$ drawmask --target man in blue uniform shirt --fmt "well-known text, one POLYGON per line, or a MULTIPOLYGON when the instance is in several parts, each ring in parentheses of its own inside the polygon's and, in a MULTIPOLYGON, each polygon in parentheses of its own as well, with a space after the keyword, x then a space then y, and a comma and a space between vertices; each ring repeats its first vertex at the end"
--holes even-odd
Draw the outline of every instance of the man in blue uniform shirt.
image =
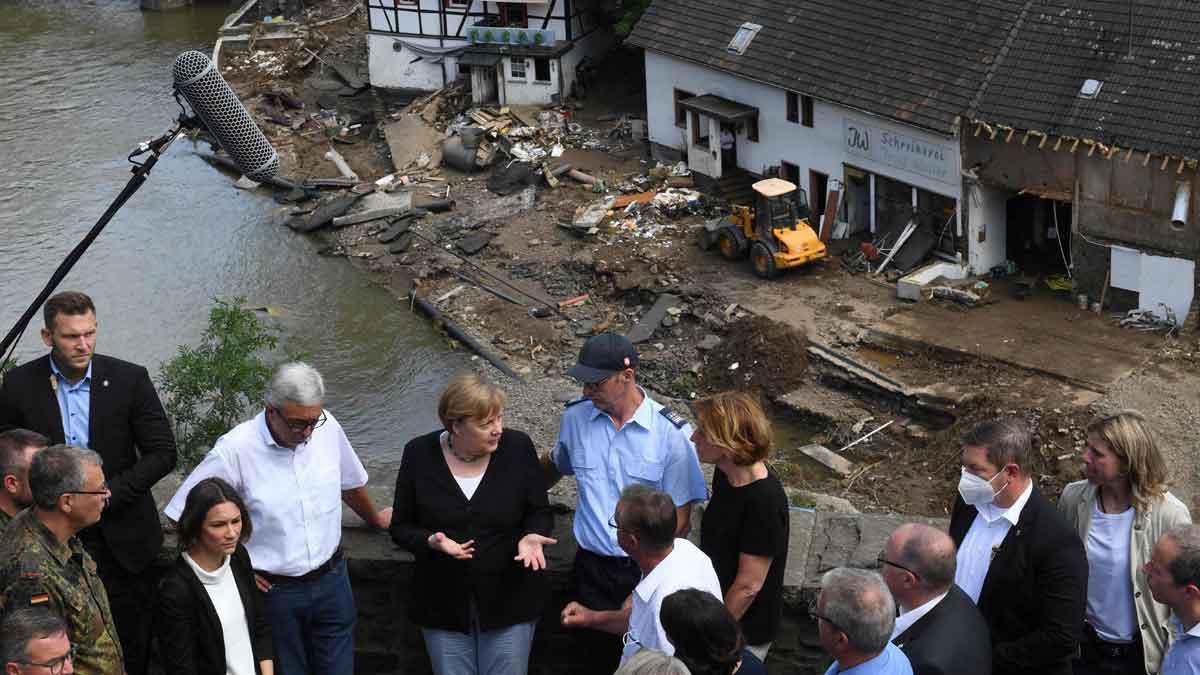
MULTIPOLYGON (((592 337, 584 344, 577 364, 567 372, 583 384, 583 398, 566 405, 555 450, 543 460, 552 473, 575 474, 578 490, 573 532, 579 545, 573 568, 576 600, 589 610, 619 610, 641 578, 639 568, 617 544, 617 530, 611 523, 622 490, 630 484, 645 484, 669 495, 677 508, 677 536, 685 537, 690 528, 691 503, 707 499, 707 488, 691 438, 692 429, 682 416, 652 400, 635 381, 639 355, 629 339, 609 332, 592 337)), ((598 672, 613 672, 620 654, 620 643, 612 636, 599 636, 585 629, 587 645, 578 650, 598 672)))

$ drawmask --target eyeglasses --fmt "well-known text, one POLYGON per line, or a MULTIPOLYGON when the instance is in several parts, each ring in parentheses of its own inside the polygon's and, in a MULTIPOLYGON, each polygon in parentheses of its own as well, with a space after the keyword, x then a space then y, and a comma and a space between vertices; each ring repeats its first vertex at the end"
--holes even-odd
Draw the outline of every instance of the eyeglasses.
MULTIPOLYGON (((102 485, 100 490, 94 491, 86 491, 82 490, 74 491, 66 491, 62 494, 96 495, 109 495, 110 491, 108 485, 102 485)), ((38 665, 37 663, 32 665, 38 665)))
POLYGON ((841 632, 846 632, 839 625, 818 611, 818 600, 815 596, 809 603, 808 608, 808 614, 815 620, 824 621, 834 628, 841 632))
POLYGON ((17 662, 21 665, 45 668, 49 671, 50 675, 62 675, 66 665, 69 662, 73 663, 76 654, 75 647, 73 646, 64 655, 46 662, 21 661, 17 662))
POLYGON ((590 383, 584 383, 583 386, 584 389, 597 389, 603 386, 603 385, 614 377, 615 377, 616 373, 596 382, 590 383))
POLYGON ((880 566, 887 565, 897 568, 909 573, 915 578, 919 580, 921 576, 909 568, 905 566, 887 559, 881 551, 876 560, 880 566))
POLYGON ((297 433, 302 433, 319 428, 326 422, 327 418, 326 414, 323 410, 319 417, 314 420, 295 420, 285 418, 279 410, 273 409, 277 415, 292 432, 297 433))

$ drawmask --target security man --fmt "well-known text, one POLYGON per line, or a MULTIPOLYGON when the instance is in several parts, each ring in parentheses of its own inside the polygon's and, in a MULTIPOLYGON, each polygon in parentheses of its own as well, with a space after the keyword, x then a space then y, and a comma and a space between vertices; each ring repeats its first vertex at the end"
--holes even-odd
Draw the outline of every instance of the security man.
MULTIPOLYGON (((590 338, 582 348, 577 364, 567 372, 583 384, 583 398, 566 404, 555 449, 542 460, 550 474, 575 474, 578 490, 573 531, 579 546, 573 569, 576 601, 594 610, 619 610, 641 578, 640 569, 617 544, 617 529, 611 522, 623 488, 632 484, 645 484, 669 495, 677 508, 677 536, 685 537, 690 528, 691 503, 707 499, 707 488, 691 438, 692 428, 682 416, 652 400, 636 382, 638 355, 632 343, 624 336, 608 332, 590 338)), ((583 629, 580 653, 595 672, 611 673, 616 668, 622 647, 613 635, 583 629)))

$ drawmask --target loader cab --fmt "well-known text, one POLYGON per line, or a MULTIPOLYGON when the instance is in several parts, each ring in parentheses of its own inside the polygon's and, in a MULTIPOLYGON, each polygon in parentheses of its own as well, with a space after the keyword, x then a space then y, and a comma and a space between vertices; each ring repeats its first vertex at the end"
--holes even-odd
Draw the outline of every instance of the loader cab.
POLYGON ((780 179, 768 179, 755 183, 753 187, 756 193, 756 224, 760 229, 758 237, 769 240, 773 238, 772 231, 776 229, 795 229, 798 221, 809 217, 811 213, 806 193, 790 182, 780 179))

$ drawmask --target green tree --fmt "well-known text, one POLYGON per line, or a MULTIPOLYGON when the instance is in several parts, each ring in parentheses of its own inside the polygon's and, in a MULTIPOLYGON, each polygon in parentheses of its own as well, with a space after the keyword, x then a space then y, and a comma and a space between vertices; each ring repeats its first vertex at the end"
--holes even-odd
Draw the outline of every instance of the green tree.
POLYGON ((173 423, 178 447, 181 467, 188 471, 195 466, 218 438, 243 420, 247 411, 261 400, 274 366, 263 361, 263 355, 274 350, 278 343, 278 329, 261 322, 254 311, 243 308, 244 298, 239 297, 229 301, 216 298, 209 315, 209 323, 198 346, 180 346, 177 355, 162 365, 159 379, 166 401, 166 410, 173 423))
POLYGON ((630 34, 637 22, 650 4, 652 0, 621 0, 618 10, 617 19, 613 26, 613 30, 617 35, 624 36, 630 34))

